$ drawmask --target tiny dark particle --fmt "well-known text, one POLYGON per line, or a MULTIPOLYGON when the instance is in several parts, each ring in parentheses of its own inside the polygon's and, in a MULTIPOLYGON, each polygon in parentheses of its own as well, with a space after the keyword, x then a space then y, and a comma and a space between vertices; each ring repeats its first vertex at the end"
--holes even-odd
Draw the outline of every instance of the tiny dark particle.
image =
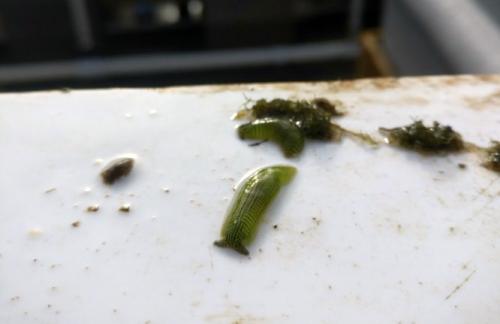
POLYGON ((90 205, 92 206, 88 206, 86 210, 88 212, 97 212, 99 209, 99 205, 90 205))
POLYGON ((130 208, 131 208, 129 204, 125 204, 121 206, 120 205, 119 211, 122 212, 126 213, 130 212, 130 208))
POLYGON ((261 141, 248 144, 248 146, 253 147, 258 146, 262 144, 267 142, 267 140, 263 140, 261 141))
POLYGON ((466 169, 467 167, 467 165, 463 163, 459 163, 458 166, 460 169, 466 169))
POLYGON ((274 226, 273 224, 273 229, 277 230, 278 229, 278 225, 276 223, 274 226))
POLYGON ((76 228, 80 226, 80 221, 76 221, 72 223, 71 226, 76 228))
POLYGON ((106 165, 101 173, 101 176, 104 183, 110 185, 114 183, 118 179, 128 175, 131 171, 133 167, 134 163, 134 159, 130 158, 119 158, 112 161, 106 165))

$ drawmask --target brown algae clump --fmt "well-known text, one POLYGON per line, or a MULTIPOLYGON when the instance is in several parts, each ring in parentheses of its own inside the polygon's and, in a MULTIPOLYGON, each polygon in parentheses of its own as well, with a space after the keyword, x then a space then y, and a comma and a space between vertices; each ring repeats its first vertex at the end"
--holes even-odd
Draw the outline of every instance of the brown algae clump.
POLYGON ((432 126, 428 127, 424 125, 422 121, 418 120, 411 124, 404 126, 390 129, 384 128, 380 128, 379 131, 385 136, 389 144, 411 150, 427 153, 457 152, 464 149, 464 143, 460 134, 453 130, 452 126, 442 125, 435 121, 434 121, 432 126))
POLYGON ((500 172, 500 142, 496 141, 492 141, 492 146, 486 149, 487 156, 486 161, 482 165, 489 169, 498 172, 500 172))

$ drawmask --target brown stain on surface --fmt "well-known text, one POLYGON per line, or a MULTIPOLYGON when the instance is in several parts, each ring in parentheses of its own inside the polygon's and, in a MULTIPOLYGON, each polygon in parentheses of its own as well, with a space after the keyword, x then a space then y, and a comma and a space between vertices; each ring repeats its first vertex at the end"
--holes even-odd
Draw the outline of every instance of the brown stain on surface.
POLYGON ((473 109, 481 110, 487 108, 491 108, 500 106, 500 89, 497 89, 497 90, 484 97, 466 97, 463 99, 466 106, 473 109))
POLYGON ((416 106, 420 108, 423 106, 428 106, 431 102, 427 98, 422 96, 408 95, 403 95, 401 92, 389 98, 384 98, 376 97, 369 95, 359 95, 355 98, 349 101, 354 106, 367 105, 367 104, 383 106, 390 106, 399 109, 402 105, 409 106, 416 106))
POLYGON ((372 79, 372 86, 376 89, 381 90, 386 89, 390 89, 395 88, 400 86, 399 79, 395 78, 379 78, 377 79, 372 79))
POLYGON ((220 313, 214 314, 209 315, 204 318, 204 321, 208 323, 220 323, 243 324, 255 324, 272 323, 275 321, 269 321, 262 317, 258 317, 251 315, 247 314, 241 315, 236 311, 240 307, 235 305, 226 311, 220 313))
POLYGON ((467 85, 495 84, 500 85, 500 75, 459 75, 455 76, 429 76, 427 77, 379 78, 348 80, 317 82, 298 82, 276 83, 234 84, 226 84, 199 86, 189 86, 162 88, 150 88, 151 90, 162 94, 169 93, 184 93, 197 94, 233 92, 248 92, 264 90, 279 90, 303 94, 308 93, 312 93, 324 95, 333 94, 340 92, 351 92, 371 90, 378 91, 384 90, 399 89, 404 90, 411 87, 420 86, 432 89, 439 88, 453 87, 467 85))

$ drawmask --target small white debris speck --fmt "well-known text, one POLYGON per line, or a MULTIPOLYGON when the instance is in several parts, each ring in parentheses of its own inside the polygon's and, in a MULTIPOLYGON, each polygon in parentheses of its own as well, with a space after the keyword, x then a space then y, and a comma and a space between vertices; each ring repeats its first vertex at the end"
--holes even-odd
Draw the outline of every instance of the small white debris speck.
POLYGON ((150 111, 149 109, 149 114, 150 116, 154 116, 157 115, 157 110, 153 109, 151 109, 150 111))
POLYGON ((43 232, 42 229, 38 228, 31 228, 28 232, 29 236, 34 237, 39 237, 42 233, 43 232))
POLYGON ((163 192, 168 193, 170 192, 170 189, 167 187, 163 187, 162 190, 163 192))
POLYGON ((132 114, 128 113, 126 113, 123 115, 127 118, 132 118, 132 114))
POLYGON ((83 188, 83 192, 86 193, 90 193, 92 191, 91 187, 87 186, 83 188))
POLYGON ((100 165, 105 161, 101 158, 98 158, 94 160, 93 164, 96 165, 100 165))
POLYGON ((45 193, 50 193, 56 191, 56 188, 54 187, 52 187, 47 189, 46 188, 45 193))

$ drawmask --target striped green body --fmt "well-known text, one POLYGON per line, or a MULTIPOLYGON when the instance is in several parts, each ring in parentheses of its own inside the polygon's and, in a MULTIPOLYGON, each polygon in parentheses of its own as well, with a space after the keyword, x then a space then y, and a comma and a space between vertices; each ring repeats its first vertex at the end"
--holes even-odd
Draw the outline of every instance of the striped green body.
POLYGON ((250 123, 244 124, 238 127, 238 134, 241 139, 264 140, 270 140, 278 144, 286 157, 292 157, 298 155, 303 150, 304 144, 304 136, 301 130, 293 123, 287 120, 272 118, 265 118, 256 120, 250 123))
POLYGON ((246 245, 250 244, 256 234, 259 224, 263 217, 265 212, 282 187, 291 181, 297 171, 294 167, 278 165, 263 168, 256 171, 243 181, 239 187, 234 197, 221 230, 221 239, 213 243, 220 247, 229 247, 242 254, 249 255, 246 245))

